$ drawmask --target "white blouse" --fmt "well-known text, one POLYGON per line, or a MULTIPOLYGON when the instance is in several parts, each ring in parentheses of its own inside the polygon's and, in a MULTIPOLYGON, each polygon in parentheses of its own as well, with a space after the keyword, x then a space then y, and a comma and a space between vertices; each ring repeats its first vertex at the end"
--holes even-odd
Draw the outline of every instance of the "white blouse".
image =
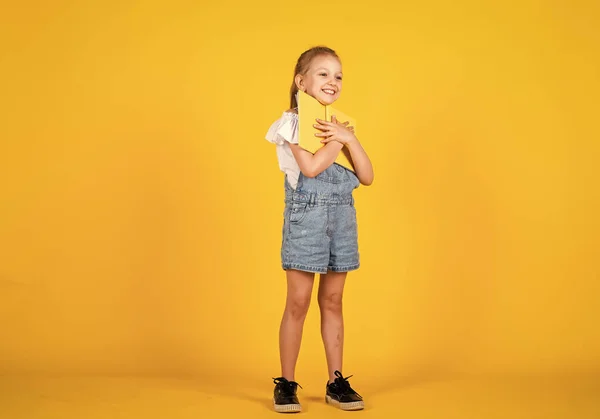
POLYGON ((276 149, 278 160, 280 170, 287 175, 288 182, 293 189, 296 189, 298 178, 300 173, 300 169, 295 159, 288 143, 298 144, 298 114, 285 111, 282 116, 271 125, 266 135, 266 140, 276 145, 276 149))

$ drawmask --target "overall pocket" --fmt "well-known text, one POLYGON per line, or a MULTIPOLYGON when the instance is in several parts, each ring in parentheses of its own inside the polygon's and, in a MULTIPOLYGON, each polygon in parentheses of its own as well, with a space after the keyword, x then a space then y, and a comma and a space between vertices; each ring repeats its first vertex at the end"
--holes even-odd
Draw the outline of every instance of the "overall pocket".
POLYGON ((292 204, 290 212, 290 217, 289 219, 291 223, 298 223, 302 221, 306 215, 308 203, 306 202, 296 202, 292 204))

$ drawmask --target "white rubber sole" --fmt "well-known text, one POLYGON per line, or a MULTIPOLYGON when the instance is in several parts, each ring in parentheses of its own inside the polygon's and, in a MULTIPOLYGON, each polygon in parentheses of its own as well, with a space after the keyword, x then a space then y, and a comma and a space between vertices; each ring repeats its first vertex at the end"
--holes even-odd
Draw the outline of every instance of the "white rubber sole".
POLYGON ((299 404, 295 404, 279 405, 275 404, 275 400, 273 400, 274 406, 274 410, 279 413, 296 413, 301 412, 301 405, 299 404))
POLYGON ((325 398, 326 403, 339 408, 342 410, 352 411, 356 410, 360 410, 364 409, 364 402, 362 401, 358 401, 352 402, 342 403, 334 399, 327 395, 326 396, 326 400, 325 398))

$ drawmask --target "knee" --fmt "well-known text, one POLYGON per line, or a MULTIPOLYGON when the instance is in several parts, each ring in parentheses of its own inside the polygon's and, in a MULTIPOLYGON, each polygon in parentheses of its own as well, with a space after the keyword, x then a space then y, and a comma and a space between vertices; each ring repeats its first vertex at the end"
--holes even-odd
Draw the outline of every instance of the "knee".
POLYGON ((299 295, 290 296, 288 300, 287 307, 288 314, 295 320, 301 320, 305 318, 309 308, 311 295, 310 294, 306 295, 299 294, 299 295))
POLYGON ((319 306, 322 311, 334 312, 338 313, 342 311, 342 293, 328 293, 323 295, 319 296, 319 306))

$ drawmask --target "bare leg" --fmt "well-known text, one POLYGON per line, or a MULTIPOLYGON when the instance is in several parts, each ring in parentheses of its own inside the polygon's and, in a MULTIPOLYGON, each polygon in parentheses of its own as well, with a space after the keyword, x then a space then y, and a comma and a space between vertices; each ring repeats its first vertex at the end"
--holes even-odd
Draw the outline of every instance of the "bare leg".
POLYGON ((301 343, 304 322, 309 308, 315 274, 296 270, 286 270, 287 282, 287 296, 285 309, 280 327, 279 335, 280 357, 282 373, 283 377, 290 381, 295 381, 295 370, 301 343))
POLYGON ((325 275, 321 275, 318 294, 318 299, 321 315, 321 332, 326 354, 330 383, 335 380, 334 370, 342 371, 344 330, 342 307, 342 303, 343 291, 347 274, 346 272, 334 272, 330 271, 325 275))

